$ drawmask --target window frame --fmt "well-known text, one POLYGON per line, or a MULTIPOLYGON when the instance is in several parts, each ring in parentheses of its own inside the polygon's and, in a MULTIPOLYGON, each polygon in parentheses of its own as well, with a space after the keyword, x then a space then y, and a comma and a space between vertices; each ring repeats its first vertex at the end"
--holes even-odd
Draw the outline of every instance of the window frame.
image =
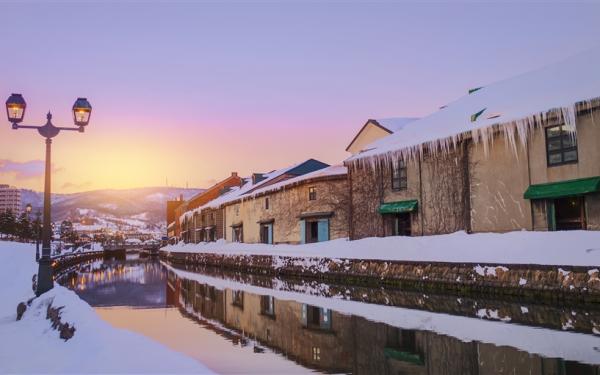
POLYGON ((265 196, 265 210, 269 210, 270 206, 270 203, 268 195, 266 198, 265 196))
POLYGON ((404 160, 400 159, 395 167, 392 162, 391 169, 391 187, 392 191, 398 191, 407 190, 408 184, 408 179, 407 166, 404 160))
POLYGON ((577 135, 576 133, 572 136, 574 141, 572 146, 566 147, 564 145, 564 136, 571 136, 570 133, 564 130, 565 124, 559 124, 557 125, 548 126, 544 128, 545 142, 545 147, 547 166, 548 168, 553 167, 571 164, 578 164, 578 146, 577 135), (570 151, 575 151, 575 160, 564 161, 564 155, 568 152, 572 152, 570 151), (556 140, 560 140, 560 147, 555 150, 550 150, 549 147, 550 142, 556 140), (549 158, 553 155, 561 155, 561 161, 552 163, 549 158), (549 130, 555 128, 559 128, 559 135, 549 136, 549 130))
POLYGON ((308 199, 309 201, 313 201, 317 200, 317 196, 316 187, 314 186, 312 186, 308 188, 308 199))

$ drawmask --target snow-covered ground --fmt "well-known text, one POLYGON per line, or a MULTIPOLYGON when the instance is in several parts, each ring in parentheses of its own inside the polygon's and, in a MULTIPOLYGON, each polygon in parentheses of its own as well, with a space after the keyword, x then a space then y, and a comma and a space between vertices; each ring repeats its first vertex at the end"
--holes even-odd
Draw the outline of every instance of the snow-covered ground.
POLYGON ((204 365, 190 358, 135 333, 115 328, 102 320, 91 307, 70 290, 57 285, 54 289, 35 300, 27 310, 21 321, 16 321, 16 307, 19 302, 26 301, 34 295, 31 288, 31 277, 37 270, 34 245, 10 242, 0 242, 0 364, 0 373, 212 373, 204 365), (60 339, 58 331, 52 329, 50 321, 46 319, 46 307, 51 302, 54 307, 65 306, 61 311, 61 320, 75 326, 76 330, 74 337, 66 342, 60 339))
POLYGON ((412 261, 511 264, 526 264, 580 266, 600 266, 600 231, 535 232, 527 231, 519 231, 501 234, 491 233, 468 234, 461 232, 445 235, 418 237, 401 237, 369 238, 353 241, 341 239, 318 243, 299 245, 276 245, 229 243, 222 240, 216 242, 195 244, 181 244, 165 246, 162 250, 172 252, 213 253, 239 255, 268 255, 302 257, 315 257, 412 261))
MULTIPOLYGON (((502 346, 508 346, 551 358, 561 358, 591 364, 600 364, 600 336, 540 328, 508 323, 512 319, 508 316, 498 316, 497 310, 481 310, 485 319, 478 319, 419 310, 363 303, 344 299, 341 295, 337 299, 279 289, 278 283, 274 283, 274 289, 266 288, 242 283, 232 280, 213 277, 181 270, 165 265, 168 269, 174 272, 182 278, 208 284, 222 290, 227 289, 238 290, 261 295, 270 295, 282 300, 291 300, 334 310, 341 313, 356 315, 375 321, 406 329, 426 330, 454 337, 466 342, 477 341, 502 346)), ((592 330, 600 335, 600 325, 592 330)))

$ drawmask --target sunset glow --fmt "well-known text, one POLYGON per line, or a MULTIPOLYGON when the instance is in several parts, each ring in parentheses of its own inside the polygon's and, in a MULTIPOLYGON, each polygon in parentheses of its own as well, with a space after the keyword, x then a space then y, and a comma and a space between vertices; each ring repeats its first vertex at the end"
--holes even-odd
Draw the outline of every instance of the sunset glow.
MULTIPOLYGON (((92 119, 84 134, 64 134, 55 139, 53 189, 56 193, 105 188, 124 188, 160 185, 206 187, 235 171, 243 175, 276 169, 312 157, 334 165, 349 156, 344 150, 356 132, 368 118, 422 116, 466 93, 468 89, 547 64, 587 48, 600 32, 597 21, 598 5, 588 4, 575 8, 557 4, 544 4, 545 19, 562 19, 562 34, 550 42, 546 30, 530 20, 539 18, 539 7, 534 4, 478 5, 473 3, 443 4, 393 3, 368 4, 298 3, 145 3, 2 2, 0 13, 26 15, 27 22, 39 27, 21 27, 22 18, 6 17, 0 25, 1 38, 18 38, 11 57, 0 59, 0 93, 6 97, 13 92, 23 93, 28 103, 24 124, 42 124, 49 109, 57 126, 73 126, 71 106, 75 98, 85 95, 93 105, 92 119), (505 32, 504 16, 514 17, 510 30, 505 32)), ((5 120, 0 128, 0 178, 8 184, 42 191, 42 174, 21 173, 19 165, 38 166, 44 158, 43 140, 32 133, 13 131, 5 120)))

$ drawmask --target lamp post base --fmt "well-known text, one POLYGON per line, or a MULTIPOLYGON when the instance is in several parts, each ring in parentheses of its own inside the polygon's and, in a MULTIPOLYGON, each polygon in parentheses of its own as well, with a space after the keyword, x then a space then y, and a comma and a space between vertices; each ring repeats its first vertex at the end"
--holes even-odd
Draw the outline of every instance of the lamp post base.
POLYGON ((52 263, 51 259, 47 257, 42 257, 39 261, 39 266, 37 283, 36 296, 39 296, 53 288, 53 272, 51 263, 52 263))

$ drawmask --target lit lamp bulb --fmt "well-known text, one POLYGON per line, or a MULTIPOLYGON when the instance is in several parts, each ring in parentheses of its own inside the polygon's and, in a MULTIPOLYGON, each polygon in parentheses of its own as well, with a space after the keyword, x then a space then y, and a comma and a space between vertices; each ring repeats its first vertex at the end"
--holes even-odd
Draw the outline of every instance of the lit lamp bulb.
POLYGON ((22 95, 13 93, 7 100, 6 103, 7 116, 9 121, 14 124, 22 122, 23 120, 26 107, 26 103, 22 95))
POLYGON ((86 98, 78 98, 73 106, 73 116, 75 125, 82 127, 88 125, 90 119, 92 108, 90 104, 86 98))

